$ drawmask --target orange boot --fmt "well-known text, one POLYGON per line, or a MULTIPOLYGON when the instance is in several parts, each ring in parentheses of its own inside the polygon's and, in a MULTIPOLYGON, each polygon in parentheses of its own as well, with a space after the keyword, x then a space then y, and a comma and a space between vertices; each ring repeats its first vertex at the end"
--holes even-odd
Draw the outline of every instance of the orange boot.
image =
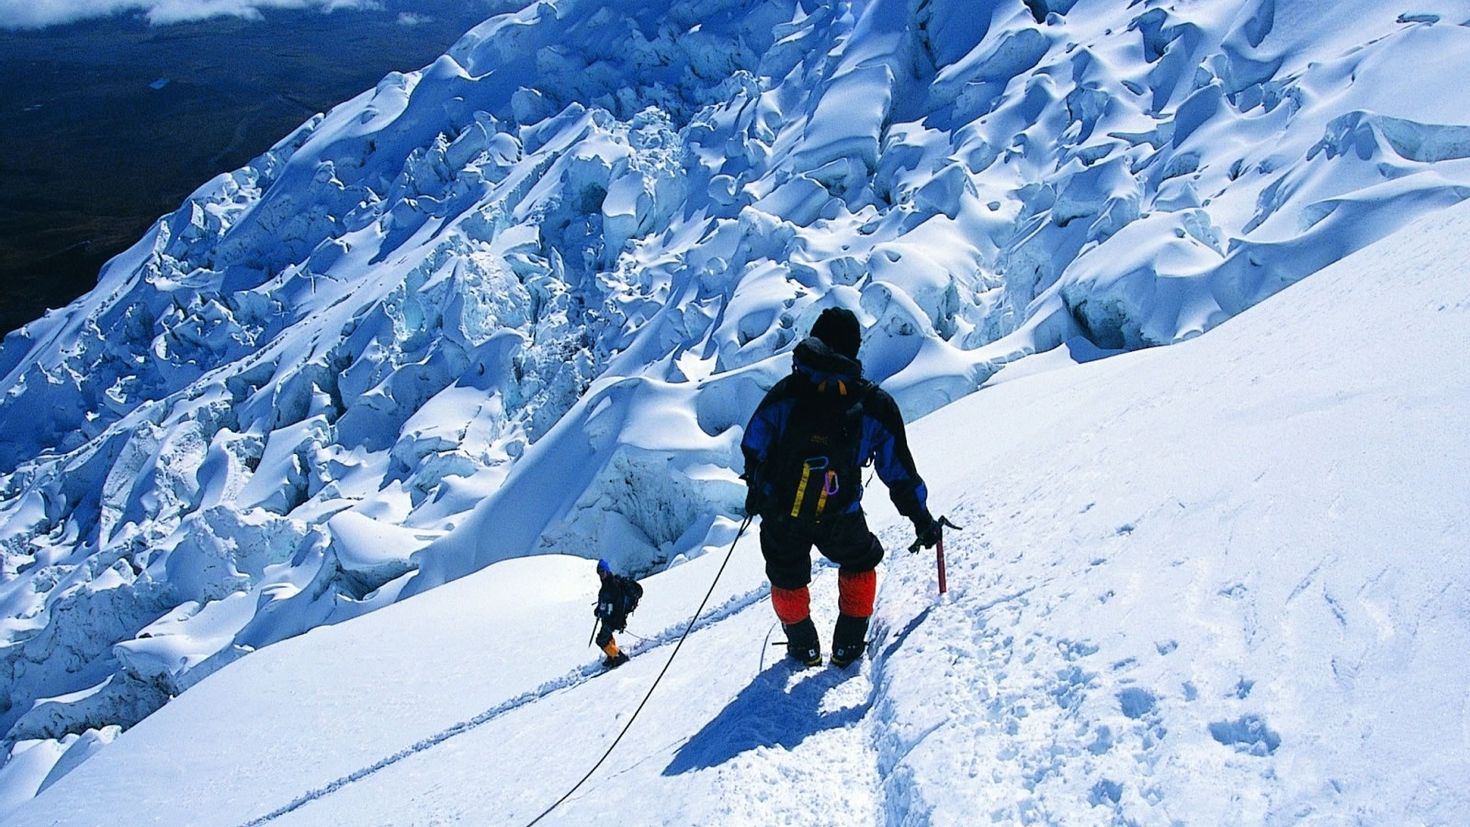
POLYGON ((629 656, 619 650, 615 640, 610 640, 602 648, 607 656, 602 665, 606 668, 610 669, 621 665, 629 660, 629 656))

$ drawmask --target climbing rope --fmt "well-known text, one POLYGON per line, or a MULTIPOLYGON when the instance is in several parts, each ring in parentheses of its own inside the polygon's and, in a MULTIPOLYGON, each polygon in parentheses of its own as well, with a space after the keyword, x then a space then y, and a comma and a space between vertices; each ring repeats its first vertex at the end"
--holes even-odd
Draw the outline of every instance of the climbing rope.
POLYGON ((559 799, 525 826, 532 827, 572 796, 596 771, 610 755, 636 719, 670 667, 681 646, 692 630, 698 618, 712 595, 720 577, 725 569, 741 536, 754 518, 747 515, 729 549, 706 594, 676 643, 667 661, 644 697, 618 734, 603 754, 581 779, 559 799))
POLYGON ((765 668, 764 662, 766 651, 770 646, 785 645, 784 641, 772 643, 770 639, 776 627, 780 623, 779 619, 773 622, 766 635, 762 646, 761 655, 759 663, 759 672, 764 672, 765 668))
POLYGON ((643 643, 655 643, 654 639, 641 636, 625 628, 619 633, 643 643))

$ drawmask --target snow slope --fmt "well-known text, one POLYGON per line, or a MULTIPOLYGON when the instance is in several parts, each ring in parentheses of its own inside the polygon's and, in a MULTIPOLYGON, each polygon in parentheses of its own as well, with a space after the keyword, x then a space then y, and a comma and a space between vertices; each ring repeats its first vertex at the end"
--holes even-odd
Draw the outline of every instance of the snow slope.
POLYGON ((1345 255, 1470 195, 1470 127, 1456 81, 1470 70, 1470 6, 1460 0, 1336 3, 1330 16, 1306 0, 1104 2, 923 0, 663 0, 635 5, 557 0, 488 19, 422 72, 396 75, 308 123, 246 167, 208 182, 102 273, 95 292, 5 338, 0 358, 0 656, 0 803, 22 801, 167 702, 243 656, 318 627, 361 616, 504 560, 548 552, 600 557, 647 575, 726 541, 740 500, 738 437, 758 395, 787 369, 784 354, 824 306, 851 306, 865 324, 864 364, 914 418, 962 398, 1022 357, 1066 346, 1064 363, 1193 338, 1345 255))
MULTIPOLYGON (((884 565, 870 656, 859 669, 790 671, 767 645, 773 625, 754 536, 742 538, 712 602, 654 695, 605 766, 545 823, 606 824, 618 812, 647 824, 1304 823, 1462 823, 1470 814, 1470 681, 1463 668, 1470 618, 1470 364, 1462 357, 1470 322, 1470 206, 1431 215, 1194 341, 1001 382, 914 423, 910 437, 937 504, 966 529, 948 534, 950 595, 936 600, 932 558, 895 553, 884 565)), ((12 823, 405 824, 525 824, 569 789, 617 734, 664 664, 674 639, 725 556, 718 550, 652 576, 631 630, 645 635, 628 666, 601 676, 582 640, 596 585, 589 564, 559 555, 507 561, 371 615, 294 638, 218 671, 13 814, 12 823)), ((900 549, 912 532, 888 507, 876 503, 874 522, 890 548, 900 549)), ((825 626, 835 615, 835 571, 818 568, 813 605, 825 626)))

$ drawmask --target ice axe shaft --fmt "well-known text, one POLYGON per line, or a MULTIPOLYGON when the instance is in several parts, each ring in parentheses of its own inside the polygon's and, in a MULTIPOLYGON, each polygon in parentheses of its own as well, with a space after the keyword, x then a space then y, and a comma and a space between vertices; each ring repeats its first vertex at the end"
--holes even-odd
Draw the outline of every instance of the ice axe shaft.
MULTIPOLYGON (((943 540, 943 528, 947 527, 959 530, 963 528, 951 522, 947 517, 941 517, 937 520, 940 530, 935 544, 936 550, 936 564, 938 577, 939 593, 943 594, 947 592, 947 582, 943 540)), ((921 546, 920 540, 916 540, 910 547, 910 552, 917 552, 921 546)))
POLYGON ((939 594, 944 595, 947 591, 946 569, 945 565, 943 534, 941 533, 936 545, 936 558, 938 581, 938 588, 939 594))

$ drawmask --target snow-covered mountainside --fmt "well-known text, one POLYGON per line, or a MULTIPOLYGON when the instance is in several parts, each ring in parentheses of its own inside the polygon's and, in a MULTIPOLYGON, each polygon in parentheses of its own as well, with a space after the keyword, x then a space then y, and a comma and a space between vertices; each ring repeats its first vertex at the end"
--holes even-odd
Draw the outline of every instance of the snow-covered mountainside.
POLYGON ((103 272, 94 293, 6 338, 0 350, 0 733, 0 807, 26 799, 214 670, 264 646, 368 612, 505 559, 549 552, 609 558, 620 568, 650 574, 728 540, 741 499, 737 439, 758 395, 788 368, 782 355, 825 306, 850 306, 865 324, 864 366, 916 418, 970 393, 1011 361, 1064 346, 1070 361, 1189 339, 1412 220, 1470 196, 1470 126, 1458 80, 1470 73, 1470 5, 1452 0, 1309 2, 854 0, 663 0, 634 4, 545 0, 483 23, 424 71, 399 76, 311 121, 247 167, 211 181, 103 272))
MULTIPOLYGON (((752 825, 1199 824, 1464 824, 1470 812, 1470 680, 1462 664, 1470 641, 1470 364, 1461 353, 1470 324, 1470 204, 1424 218, 1195 341, 1031 376, 1024 360, 980 392, 913 424, 909 435, 937 506, 965 528, 947 535, 948 597, 936 599, 933 555, 892 554, 883 565, 873 640, 860 666, 793 671, 768 644, 775 627, 753 532, 740 540, 707 611, 606 763, 542 824, 752 825)), ((510 560, 357 620, 305 634, 221 669, 15 813, 10 824, 526 824, 574 786, 629 722, 726 556, 718 550, 645 578, 645 600, 630 621, 631 663, 603 676, 585 639, 596 583, 590 562, 557 554, 510 560)), ((836 610, 834 570, 818 567, 812 605, 826 638, 836 610)), ((876 497, 872 524, 895 551, 913 530, 876 497)))

